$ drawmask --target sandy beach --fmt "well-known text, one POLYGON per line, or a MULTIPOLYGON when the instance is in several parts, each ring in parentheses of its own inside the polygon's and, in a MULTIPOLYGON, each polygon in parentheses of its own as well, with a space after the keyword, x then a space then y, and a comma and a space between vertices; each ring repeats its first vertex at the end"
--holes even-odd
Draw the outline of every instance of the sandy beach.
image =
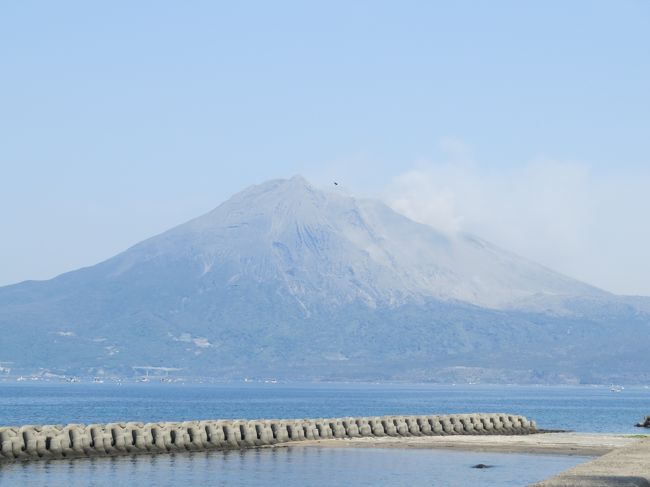
POLYGON ((540 453, 591 456, 600 456, 619 448, 629 446, 639 442, 639 438, 629 435, 574 433, 540 433, 540 434, 516 436, 497 435, 481 436, 464 435, 452 436, 390 437, 370 437, 366 438, 318 440, 302 442, 298 445, 302 447, 317 446, 325 447, 384 448, 425 448, 448 449, 471 451, 484 451, 510 453, 540 453))
POLYGON ((650 437, 642 435, 598 434, 578 433, 541 433, 522 436, 443 436, 362 438, 320 440, 303 442, 295 446, 306 447, 314 446, 338 448, 380 448, 447 449, 486 452, 549 454, 589 456, 597 457, 535 485, 535 487, 608 487, 613 486, 650 487, 650 437))
POLYGON ((537 484, 532 487, 608 487, 612 486, 623 487, 650 487, 650 438, 645 438, 625 447, 615 449, 609 453, 575 467, 537 484))

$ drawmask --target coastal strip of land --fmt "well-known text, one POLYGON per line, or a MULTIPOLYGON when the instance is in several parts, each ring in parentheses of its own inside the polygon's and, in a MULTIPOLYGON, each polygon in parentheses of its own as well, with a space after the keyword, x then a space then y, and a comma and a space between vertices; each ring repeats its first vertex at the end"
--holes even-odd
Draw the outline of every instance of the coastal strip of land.
MULTIPOLYGON (((485 452, 552 454, 587 456, 600 456, 622 448, 636 445, 641 439, 630 435, 578 433, 539 433, 530 435, 517 436, 501 435, 479 436, 458 435, 450 436, 375 437, 326 439, 306 441, 298 444, 294 443, 286 446, 307 447, 311 446, 328 447, 379 448, 446 449, 485 452)), ((648 467, 650 470, 650 456, 648 456, 648 467)))
POLYGON ((539 433, 525 436, 432 436, 410 437, 377 437, 313 440, 290 446, 306 447, 315 446, 321 447, 443 449, 484 452, 572 455, 598 457, 530 487, 650 487, 650 438, 642 435, 599 434, 581 433, 539 433))
POLYGON ((630 445, 616 449, 607 454, 563 472, 549 479, 533 485, 533 487, 650 487, 650 438, 646 438, 637 441, 630 445))

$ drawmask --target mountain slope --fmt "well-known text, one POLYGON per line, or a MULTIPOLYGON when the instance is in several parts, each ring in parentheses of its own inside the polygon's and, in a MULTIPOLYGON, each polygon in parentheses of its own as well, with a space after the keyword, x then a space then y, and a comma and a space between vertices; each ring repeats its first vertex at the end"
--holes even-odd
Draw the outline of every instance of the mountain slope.
POLYGON ((132 374, 134 366, 151 365, 183 368, 185 374, 236 378, 265 375, 293 378, 365 379, 390 378, 433 380, 475 374, 489 380, 607 380, 624 375, 634 377, 649 363, 632 338, 648 331, 648 315, 637 305, 524 260, 470 235, 449 236, 399 215, 378 201, 358 200, 336 191, 319 191, 299 176, 288 180, 275 180, 244 190, 209 213, 145 241, 104 262, 42 282, 28 282, 0 288, 0 362, 12 362, 15 369, 33 370, 39 367, 58 372, 132 374))
POLYGON ((198 279, 204 276, 226 277, 231 284, 244 275, 265 282, 279 280, 287 292, 299 300, 325 300, 335 305, 360 299, 370 306, 396 305, 428 298, 452 299, 495 308, 506 307, 520 300, 540 295, 565 296, 604 295, 601 291, 514 256, 472 236, 464 235, 450 237, 401 216, 378 201, 353 199, 340 193, 318 191, 299 176, 286 181, 271 181, 239 193, 210 213, 138 245, 108 262, 106 276, 110 278, 132 271, 147 262, 184 259, 198 279))

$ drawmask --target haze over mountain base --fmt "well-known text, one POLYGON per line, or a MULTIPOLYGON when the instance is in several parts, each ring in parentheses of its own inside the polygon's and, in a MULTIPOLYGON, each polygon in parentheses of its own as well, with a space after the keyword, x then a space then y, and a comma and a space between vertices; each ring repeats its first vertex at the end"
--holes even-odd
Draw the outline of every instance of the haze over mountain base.
POLYGON ((245 190, 207 214, 143 242, 102 263, 41 282, 29 281, 0 289, 0 365, 25 374, 108 375, 131 376, 140 373, 134 367, 150 366, 178 368, 180 375, 223 379, 272 378, 291 380, 402 380, 413 381, 637 383, 650 381, 650 359, 646 349, 650 328, 650 299, 616 296, 559 274, 500 249, 476 237, 464 234, 447 235, 403 217, 378 201, 356 199, 336 191, 320 191, 298 176, 289 180, 275 180, 245 190))

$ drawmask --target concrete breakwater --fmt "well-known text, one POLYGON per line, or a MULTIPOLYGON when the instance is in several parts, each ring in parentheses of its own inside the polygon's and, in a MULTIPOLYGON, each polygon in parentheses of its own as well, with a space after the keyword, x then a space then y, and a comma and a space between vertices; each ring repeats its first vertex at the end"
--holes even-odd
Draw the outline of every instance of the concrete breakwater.
POLYGON ((230 420, 143 423, 129 422, 125 423, 52 425, 11 427, 0 427, 0 461, 42 460, 64 458, 108 456, 174 452, 252 448, 305 440, 393 436, 476 435, 523 435, 537 432, 535 422, 521 416, 496 413, 492 414, 466 414, 435 416, 394 416, 320 419, 230 420))

